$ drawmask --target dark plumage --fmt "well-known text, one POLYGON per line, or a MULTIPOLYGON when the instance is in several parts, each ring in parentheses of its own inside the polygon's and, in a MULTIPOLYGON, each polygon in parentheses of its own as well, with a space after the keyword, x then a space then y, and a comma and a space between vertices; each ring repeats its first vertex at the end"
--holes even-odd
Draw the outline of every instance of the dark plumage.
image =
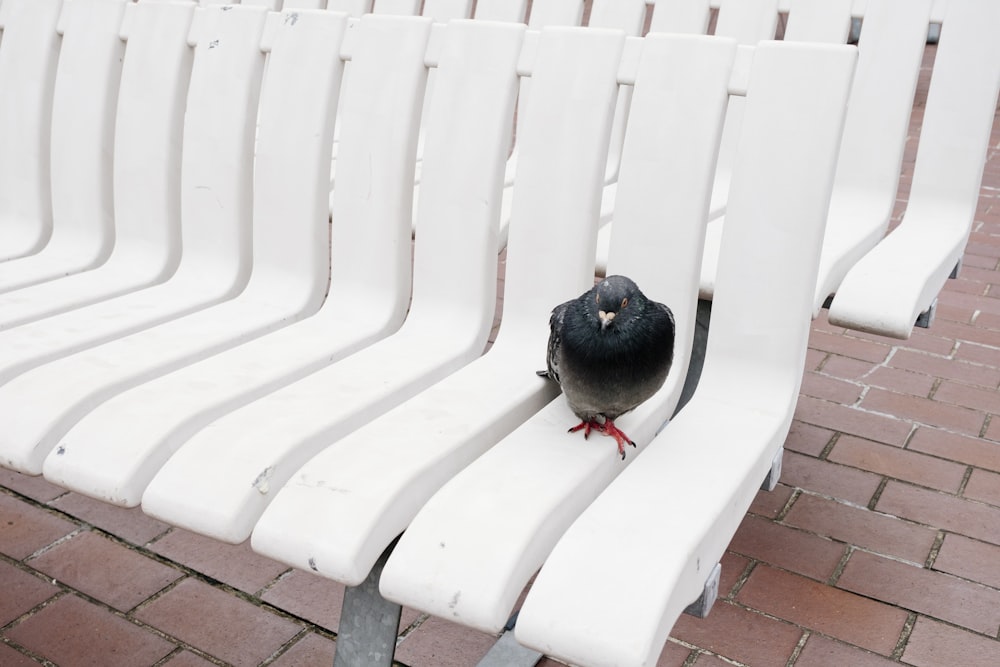
POLYGON ((593 429, 615 438, 621 457, 625 458, 624 443, 635 444, 613 423, 619 416, 630 411, 653 395, 664 383, 672 362, 675 336, 675 324, 672 312, 666 305, 648 299, 631 279, 623 276, 609 276, 579 297, 556 307, 551 313, 546 370, 537 372, 559 383, 572 410, 583 421, 568 431, 583 430, 586 438, 593 429))

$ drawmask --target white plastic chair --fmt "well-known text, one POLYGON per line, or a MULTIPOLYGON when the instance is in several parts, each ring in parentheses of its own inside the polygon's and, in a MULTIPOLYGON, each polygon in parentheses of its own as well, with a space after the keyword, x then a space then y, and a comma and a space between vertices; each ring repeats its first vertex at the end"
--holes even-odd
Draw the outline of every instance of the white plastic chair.
MULTIPOLYGON (((346 171, 335 185, 333 220, 328 244, 331 259, 330 288, 322 307, 315 315, 119 394, 90 412, 63 438, 75 445, 59 456, 50 455, 42 468, 50 479, 86 494, 127 506, 138 505, 146 486, 165 461, 189 438, 221 415, 318 370, 397 330, 405 317, 411 289, 410 208, 413 154, 426 73, 423 58, 427 38, 425 26, 386 29, 381 22, 351 27, 340 52, 357 74, 343 85, 338 107, 345 132, 341 152, 345 163, 364 167, 346 171)), ((299 61, 328 66, 324 42, 336 39, 335 24, 324 20, 326 36, 315 34, 320 43, 314 51, 295 53, 299 61)), ((299 21, 316 20, 311 14, 301 13, 299 21)))
MULTIPOLYGON (((498 139, 513 120, 516 85, 515 67, 524 30, 522 25, 465 21, 448 24, 439 58, 438 84, 427 121, 427 139, 418 236, 414 253, 413 297, 407 318, 398 332, 358 352, 220 418, 186 442, 151 481, 142 498, 144 512, 227 541, 245 540, 271 495, 304 462, 324 446, 345 435, 475 359, 483 352, 495 310, 498 205, 507 146, 498 139)), ((393 19, 409 29, 427 29, 426 18, 393 19)))
MULTIPOLYGON (((259 41, 267 12, 257 7, 197 8, 190 39, 197 44, 186 108, 180 179, 183 253, 178 272, 163 284, 0 332, 0 411, 8 416, 0 440, 0 459, 18 469, 37 474, 45 454, 53 446, 51 428, 66 429, 72 423, 50 421, 64 407, 57 397, 68 398, 99 376, 90 363, 78 373, 64 376, 50 368, 16 385, 15 381, 36 366, 153 326, 235 296, 245 287, 250 272, 252 243, 253 149, 259 90, 264 57, 259 41), (28 399, 33 391, 42 391, 45 400, 28 399), (43 379, 52 373, 58 378, 51 387, 43 379), (28 403, 32 409, 23 411, 13 406, 28 403), (49 435, 40 442, 39 430, 49 435)), ((284 273, 277 273, 278 282, 266 287, 265 303, 280 305, 289 296, 277 290, 284 281, 284 273)), ((185 341, 154 335, 146 340, 155 340, 159 354, 175 353, 185 341)), ((101 361, 97 354, 94 362, 108 371, 127 368, 124 357, 112 356, 101 361)), ((260 250, 281 254, 283 231, 271 232, 280 238, 260 250)), ((199 344, 208 340, 211 329, 192 335, 199 344)), ((316 261, 326 262, 325 252, 316 250, 316 261)), ((321 281, 315 300, 320 300, 326 281, 321 281)), ((250 312, 261 306, 256 295, 250 312)))
POLYGON ((989 0, 950 0, 942 25, 920 137, 908 205, 901 224, 850 269, 836 291, 829 315, 831 323, 899 338, 908 338, 919 315, 926 313, 932 316, 934 301, 950 274, 956 274, 974 219, 1000 84, 1000 4, 989 0))
MULTIPOLYGON (((612 38, 567 40, 567 36, 546 33, 533 88, 544 103, 526 120, 521 167, 540 177, 518 183, 507 260, 506 307, 497 343, 483 358, 327 449, 301 468, 269 506, 252 534, 255 550, 298 567, 306 567, 353 586, 366 578, 378 557, 442 485, 553 398, 555 385, 535 378, 532 372, 544 364, 547 313, 553 305, 586 288, 592 279, 586 269, 595 234, 594 185, 602 182, 601 163, 596 158, 580 164, 577 150, 546 139, 561 122, 599 122, 606 128, 608 118, 582 119, 584 108, 594 113, 598 100, 576 103, 562 97, 566 84, 552 85, 553 77, 570 78, 579 56, 574 46, 602 60, 611 60, 612 38), (566 215, 546 218, 544 210, 565 200, 566 215), (323 493, 330 485, 350 491, 342 494, 323 493), (548 182, 564 172, 557 191, 548 182), (571 153, 572 164, 560 165, 571 153), (304 506, 319 510, 303 514, 304 506)), ((671 383, 664 395, 675 395, 683 379, 693 330, 697 286, 694 266, 703 237, 707 203, 736 45, 731 40, 658 36, 629 44, 644 54, 637 76, 634 58, 621 68, 637 81, 622 160, 619 233, 614 265, 629 269, 652 296, 671 302, 680 330, 671 383), (660 224, 660 214, 665 209, 675 210, 670 224, 660 224), (697 70, 686 65, 694 60, 700 64, 697 70)), ((545 460, 544 443, 528 455, 532 461, 545 460)), ((559 135, 563 141, 574 142, 582 127, 559 135)), ((618 70, 606 64, 600 75, 613 78, 618 70)), ((606 100, 606 81, 591 94, 606 100)), ((589 59, 585 64, 592 72, 598 65, 589 59)), ((667 399, 659 410, 670 410, 667 399)))
MULTIPOLYGON (((788 378, 791 393, 773 396, 790 418, 796 395, 810 318, 807 301, 798 294, 813 291, 807 276, 814 266, 810 245, 818 252, 855 53, 854 48, 778 44, 759 47, 754 57, 738 161, 734 164, 733 216, 742 217, 726 267, 736 276, 736 303, 727 302, 721 322, 723 351, 708 350, 728 372, 725 388, 739 395, 751 415, 773 394, 733 384, 739 370, 752 369, 753 376, 788 378), (801 280, 782 278, 784 285, 762 301, 760 285, 773 283, 777 274, 802 276, 801 280), (799 253, 789 267, 765 259, 799 253), (803 196, 786 198, 789 185, 803 196)), ((567 435, 564 428, 575 421, 564 401, 555 401, 451 480, 425 504, 396 545, 382 573, 380 589, 386 598, 490 632, 503 626, 523 588, 572 521, 623 468, 615 449, 602 437, 587 441, 567 435)), ((670 412, 670 404, 657 406, 659 394, 618 424, 638 443, 640 453, 670 412)), ((610 533, 593 537, 610 551, 618 542, 610 533)), ((639 626, 651 620, 632 611, 621 618, 639 626)), ((724 420, 716 413, 711 421, 699 420, 699 428, 707 431, 724 420)), ((754 467, 741 465, 732 468, 761 482, 754 467)), ((726 440, 727 444, 746 446, 748 435, 726 440)), ((654 534, 658 525, 647 521, 640 533, 654 534)), ((625 570, 632 568, 608 568, 606 564, 625 560, 601 558, 604 569, 625 570)), ((664 559, 662 550, 645 552, 650 559, 664 559)), ((585 633, 593 624, 577 622, 573 626, 585 633)), ((574 654, 574 660, 589 663, 596 659, 574 654)), ((728 459, 716 456, 712 460, 716 466, 728 459)), ((622 652, 632 643, 622 640, 622 652)), ((735 429, 747 421, 734 420, 735 429)), ((643 453, 629 460, 645 460, 643 453)), ((692 402, 679 415, 689 413, 692 402)))
MULTIPOLYGON (((930 0, 870 0, 866 8, 859 48, 859 63, 846 123, 829 218, 820 259, 813 313, 817 314, 847 272, 885 233, 893 211, 913 100, 923 56, 931 5, 930 0)), ((703 297, 712 298, 723 218, 709 223, 701 283, 703 297)), ((823 37, 821 21, 815 21, 809 26, 801 26, 794 20, 799 7, 797 3, 792 7, 786 38, 813 42, 823 37)), ((846 35, 847 2, 842 2, 843 7, 837 22, 846 35)), ((829 0, 809 0, 826 11, 833 9, 829 0)))
POLYGON ((0 5, 0 89, 3 93, 0 97, 0 162, 0 261, 31 255, 40 251, 48 241, 52 232, 50 177, 50 143, 52 99, 61 39, 56 29, 63 0, 4 0, 0 5))
MULTIPOLYGON (((8 196, 20 200, 51 195, 52 232, 49 240, 39 252, 0 263, 0 293, 66 276, 98 266, 108 258, 114 241, 112 191, 112 158, 114 134, 114 111, 120 81, 124 44, 118 35, 127 0, 72 0, 65 3, 57 28, 62 38, 51 103, 51 125, 40 128, 52 133, 41 142, 51 150, 47 160, 51 187, 38 189, 39 174, 31 172, 32 153, 19 154, 25 140, 31 138, 34 119, 25 116, 37 111, 43 124, 48 118, 47 110, 33 108, 29 97, 26 107, 11 111, 17 116, 1 122, 12 134, 25 133, 25 138, 12 138, 12 146, 4 145, 3 153, 12 148, 8 158, 0 158, 0 164, 13 158, 21 164, 8 164, 0 173, 0 191, 11 188, 8 196)), ((3 97, 11 99, 0 105, 21 104, 16 86, 13 91, 4 90, 3 97)), ((46 203, 32 211, 37 217, 48 218, 46 203)), ((25 66, 32 75, 37 64, 19 60, 15 67, 25 66)), ((10 224, 22 229, 26 221, 0 224, 0 229, 10 224)), ((26 60, 40 57, 38 53, 20 54, 26 60)), ((19 44, 9 45, 14 58, 19 44)), ((20 216, 32 215, 31 210, 21 210, 20 216)))
MULTIPOLYGON (((522 607, 514 634, 521 642, 578 665, 653 665, 677 616, 702 593, 706 582, 766 476, 772 486, 778 479, 772 464, 779 455, 796 404, 810 327, 812 293, 856 55, 852 47, 785 43, 764 43, 757 48, 747 92, 744 123, 734 170, 720 270, 704 371, 694 397, 635 460, 569 527, 545 562, 522 607)), ((546 536, 561 532, 551 521, 546 536)), ((438 538, 447 543, 452 534, 439 531, 438 538)), ((520 572, 542 563, 522 563, 520 572)), ((518 591, 526 578, 511 582, 518 591)))
MULTIPOLYGON (((193 53, 186 41, 194 11, 194 4, 172 3, 127 4, 121 35, 128 40, 114 118, 113 190, 115 243, 109 260, 98 268, 0 295, 0 329, 6 329, 143 288, 166 280, 176 268, 180 257, 180 202, 179 181, 184 107, 178 101, 183 100, 190 78, 193 53)), ((66 178, 55 186, 65 185, 66 178)))

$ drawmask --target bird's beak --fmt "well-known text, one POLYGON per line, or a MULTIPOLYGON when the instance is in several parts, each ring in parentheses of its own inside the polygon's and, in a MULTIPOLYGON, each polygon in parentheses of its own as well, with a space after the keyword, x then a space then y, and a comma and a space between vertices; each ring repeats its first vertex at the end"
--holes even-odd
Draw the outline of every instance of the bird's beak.
POLYGON ((602 331, 608 327, 615 317, 616 313, 612 311, 610 312, 602 310, 598 313, 602 331))

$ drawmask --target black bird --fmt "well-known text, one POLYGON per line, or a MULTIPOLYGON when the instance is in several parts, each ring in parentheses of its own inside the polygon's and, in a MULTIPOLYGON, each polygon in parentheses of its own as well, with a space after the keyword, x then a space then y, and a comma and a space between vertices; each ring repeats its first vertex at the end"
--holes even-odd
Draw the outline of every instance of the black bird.
POLYGON ((636 444, 613 424, 619 416, 632 410, 653 395, 664 383, 672 362, 675 336, 675 322, 671 310, 664 304, 649 300, 632 280, 624 276, 617 275, 607 277, 579 297, 555 307, 551 314, 547 356, 547 370, 537 372, 559 383, 573 412, 581 419, 581 423, 569 429, 571 433, 583 429, 585 439, 593 429, 615 438, 623 461, 625 457, 624 443, 636 444))

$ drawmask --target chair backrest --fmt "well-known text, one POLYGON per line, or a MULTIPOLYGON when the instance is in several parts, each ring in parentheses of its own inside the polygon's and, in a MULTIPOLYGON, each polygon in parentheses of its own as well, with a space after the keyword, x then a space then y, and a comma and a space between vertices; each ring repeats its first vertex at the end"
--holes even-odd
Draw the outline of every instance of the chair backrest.
POLYGON ((216 276, 232 282, 232 291, 245 287, 251 268, 253 192, 253 156, 260 89, 265 57, 259 46, 267 11, 261 8, 235 5, 197 8, 188 43, 195 45, 194 64, 187 97, 183 136, 181 184, 182 238, 183 253, 178 275, 201 282, 216 276))
POLYGON ((120 243, 138 241, 168 250, 172 257, 168 264, 176 266, 181 254, 180 170, 186 95, 190 81, 194 52, 186 42, 195 11, 192 4, 145 2, 127 5, 122 31, 126 46, 115 117, 114 172, 114 204, 117 238, 120 243))
POLYGON ((430 18, 436 22, 443 23, 456 19, 471 18, 473 8, 473 4, 472 0, 424 0, 423 6, 421 10, 421 15, 430 18))
POLYGON ((711 11, 709 0, 656 0, 650 24, 650 33, 663 32, 687 34, 706 34, 710 23, 711 11))
POLYGON ((386 15, 413 16, 419 14, 421 0, 375 0, 372 13, 386 15))
POLYGON ((794 0, 789 12, 784 34, 784 41, 805 41, 821 43, 842 44, 846 42, 850 31, 853 0, 794 0))
POLYGON ((475 19, 485 20, 524 23, 527 12, 527 0, 477 0, 474 12, 475 19))
POLYGON ((301 299, 302 309, 318 308, 326 292, 329 275, 329 184, 327 172, 333 141, 333 124, 344 67, 340 55, 341 38, 347 27, 347 16, 336 12, 310 11, 309 20, 301 20, 298 12, 293 10, 271 14, 261 44, 268 53, 268 72, 258 114, 259 127, 254 165, 253 214, 253 270, 247 290, 266 302, 272 293, 287 303, 290 298, 301 299))
POLYGON ((52 230, 50 174, 50 134, 52 99, 61 40, 56 28, 62 0, 4 0, 0 5, 0 25, 3 29, 0 47, 0 142, 4 149, 0 150, 0 260, 37 252, 48 240, 52 230))
POLYGON ((537 44, 536 65, 531 75, 533 94, 520 117, 518 179, 514 187, 508 243, 504 317, 495 345, 504 347, 507 337, 517 338, 521 327, 532 329, 540 322, 546 322, 554 303, 574 297, 593 283, 596 224, 600 208, 602 175, 606 164, 613 102, 617 93, 617 65, 623 45, 622 33, 601 30, 554 27, 544 30, 537 44), (568 71, 588 71, 588 76, 577 81, 568 71), (574 91, 574 105, 568 109, 565 101, 574 91), (594 184, 581 190, 579 183, 594 184), (588 142, 580 142, 579 137, 590 137, 588 142))
MULTIPOLYGON (((764 44, 756 50, 744 118, 737 151, 725 230, 722 241, 705 366, 701 381, 727 377, 726 363, 750 364, 763 375, 782 377, 796 395, 801 380, 816 272, 833 182, 814 169, 802 169, 811 152, 820 157, 838 154, 843 128, 843 107, 829 104, 825 96, 810 94, 806 100, 803 89, 788 85, 788 81, 829 77, 832 99, 846 99, 839 89, 850 85, 857 53, 845 46, 815 45, 790 59, 780 47, 764 44), (774 136, 784 136, 782 151, 772 148, 774 136), (757 97, 765 99, 767 104, 754 104, 757 97), (849 58, 850 70, 841 66, 849 58), (830 56, 843 49, 843 56, 830 56), (802 277, 790 281, 789 274, 802 277), (724 361, 713 365, 712 358, 724 361)), ((746 395, 745 401, 767 401, 771 398, 746 395)), ((832 173, 835 160, 826 165, 832 173)))
MULTIPOLYGON (((351 56, 339 113, 340 140, 337 165, 371 165, 370 169, 344 169, 337 172, 332 197, 331 288, 396 294, 399 301, 396 310, 402 314, 411 292, 411 236, 414 164, 422 101, 427 77, 424 56, 430 32, 430 21, 426 19, 411 21, 373 20, 374 16, 364 16, 356 29, 349 32, 345 44, 345 55, 351 56), (379 82, 391 76, 395 84, 389 97, 379 82), (357 248, 380 248, 380 252, 359 254, 357 248)), ((337 304, 328 301, 321 312, 337 317, 337 304)))

